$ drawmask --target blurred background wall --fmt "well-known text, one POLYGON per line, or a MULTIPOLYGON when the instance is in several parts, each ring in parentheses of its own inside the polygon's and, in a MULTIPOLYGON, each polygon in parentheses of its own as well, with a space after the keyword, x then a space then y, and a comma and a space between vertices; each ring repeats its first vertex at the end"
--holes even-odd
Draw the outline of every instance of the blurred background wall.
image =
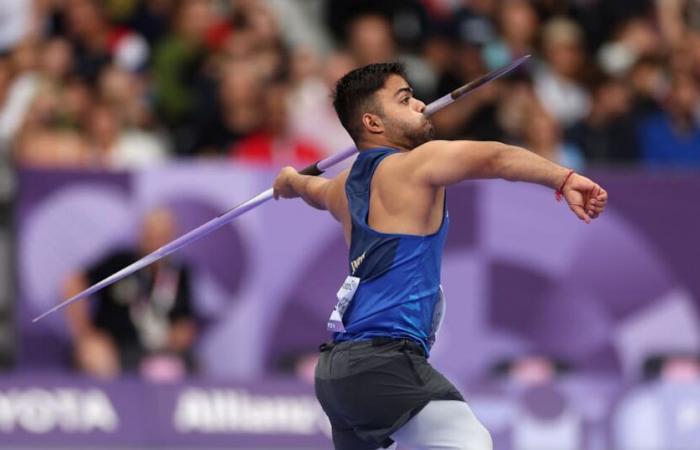
POLYGON ((32 326, 31 317, 266 188, 283 165, 300 167, 353 145, 331 109, 331 89, 340 75, 367 63, 399 59, 405 63, 417 97, 427 102, 526 53, 534 55, 528 64, 434 116, 439 138, 498 140, 521 146, 597 179, 611 194, 608 211, 590 226, 578 222, 541 187, 495 181, 464 183, 449 190, 451 227, 442 271, 449 312, 431 361, 459 386, 502 450, 700 449, 700 208, 700 3, 693 0, 384 0, 3 0, 0 4, 0 448, 152 448, 329 449, 328 425, 313 396, 312 378, 318 344, 328 338, 324 325, 346 268, 346 251, 339 228, 327 217, 295 201, 267 204, 162 262, 32 326))

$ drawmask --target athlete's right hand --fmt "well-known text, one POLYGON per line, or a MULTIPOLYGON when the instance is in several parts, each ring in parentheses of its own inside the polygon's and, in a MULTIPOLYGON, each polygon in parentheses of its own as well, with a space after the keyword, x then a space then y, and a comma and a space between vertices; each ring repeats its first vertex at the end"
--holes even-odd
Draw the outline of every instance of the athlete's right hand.
POLYGON ((300 175, 293 167, 288 166, 281 169, 273 184, 273 196, 275 200, 282 198, 295 198, 300 196, 293 187, 293 180, 300 175))

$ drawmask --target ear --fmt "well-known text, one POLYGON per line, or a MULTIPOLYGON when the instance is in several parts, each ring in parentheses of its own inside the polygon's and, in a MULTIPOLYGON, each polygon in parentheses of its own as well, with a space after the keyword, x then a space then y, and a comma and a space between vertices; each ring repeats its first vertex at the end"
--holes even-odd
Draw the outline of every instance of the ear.
POLYGON ((363 126, 369 133, 374 134, 380 134, 384 132, 384 127, 383 122, 379 116, 374 114, 368 113, 364 113, 362 117, 362 122, 363 126))

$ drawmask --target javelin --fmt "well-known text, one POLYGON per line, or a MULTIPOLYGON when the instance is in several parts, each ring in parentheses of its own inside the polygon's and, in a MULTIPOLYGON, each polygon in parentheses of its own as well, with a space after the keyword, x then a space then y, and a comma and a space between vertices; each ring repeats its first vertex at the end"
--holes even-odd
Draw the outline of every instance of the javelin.
MULTIPOLYGON (((36 322, 48 315, 70 304, 88 296, 117 281, 153 263, 230 222, 235 218, 270 200, 273 196, 273 189, 271 188, 238 205, 183 235, 79 293, 57 305, 31 321, 36 322)), ((531 55, 526 55, 517 59, 508 65, 484 75, 432 102, 425 107, 424 114, 430 116, 483 85, 506 74, 520 65, 528 59, 531 55)), ((350 148, 315 163, 301 170, 300 174, 316 176, 322 174, 329 168, 355 154, 358 149, 350 148)))

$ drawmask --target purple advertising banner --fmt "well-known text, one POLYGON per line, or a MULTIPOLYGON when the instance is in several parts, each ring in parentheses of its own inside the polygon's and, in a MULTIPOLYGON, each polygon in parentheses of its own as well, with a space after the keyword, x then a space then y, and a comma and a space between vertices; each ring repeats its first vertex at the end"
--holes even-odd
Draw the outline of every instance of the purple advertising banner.
MULTIPOLYGON (((151 385, 134 379, 102 384, 74 378, 71 374, 71 344, 64 313, 57 313, 32 326, 29 320, 62 300, 67 276, 92 264, 111 250, 136 244, 141 217, 154 207, 169 206, 176 214, 182 234, 269 187, 275 173, 212 161, 181 164, 135 173, 21 172, 17 216, 17 246, 19 361, 15 374, 0 378, 0 446, 98 448, 102 447, 299 449, 329 448, 328 431, 309 384, 298 382, 257 382, 274 374, 292 373, 289 362, 315 355, 319 342, 329 339, 325 324, 335 303, 335 294, 348 272, 347 250, 339 226, 325 213, 307 207, 299 200, 270 202, 175 254, 192 268, 196 315, 203 325, 197 340, 198 381, 173 385, 151 385)), ((601 450, 608 448, 638 450, 641 435, 653 450, 671 448, 666 444, 696 442, 700 421, 700 390, 696 384, 639 386, 627 393, 621 386, 638 383, 646 358, 657 353, 700 353, 700 277, 698 271, 700 216, 696 198, 700 190, 700 174, 681 175, 592 173, 611 195, 605 214, 589 226, 577 220, 550 190, 534 185, 493 181, 463 183, 448 190, 451 225, 443 261, 442 282, 447 300, 447 313, 430 361, 459 386, 501 449, 543 448, 601 450), (503 387, 493 392, 479 388, 502 360, 531 354, 546 355, 567 363, 571 370, 567 383, 525 392, 503 387), (644 419, 645 434, 632 431, 644 419)))
MULTIPOLYGON (((45 374, 0 377, 0 449, 104 449, 108 448, 270 450, 328 450, 331 446, 329 422, 314 397, 311 385, 292 380, 262 380, 246 383, 202 381, 168 384, 151 384, 133 378, 101 383, 81 377, 45 374)), ((495 449, 504 450, 556 449, 561 450, 640 450, 695 449, 700 435, 700 383, 650 383, 623 390, 620 385, 589 377, 569 377, 556 383, 528 387, 504 383, 465 388, 465 397, 476 414, 492 435, 495 449)))
MULTIPOLYGON (((696 199, 700 186, 700 175, 662 176, 655 174, 617 175, 602 173, 597 177, 610 193, 610 203, 604 215, 589 226, 577 220, 564 204, 557 204, 551 191, 538 186, 500 181, 465 183, 448 190, 451 225, 443 262, 442 280, 449 310, 432 353, 432 362, 453 378, 465 382, 477 380, 501 359, 528 353, 548 354, 564 360, 583 373, 608 374, 635 380, 647 355, 667 351, 700 352, 700 280, 696 263, 700 248, 700 213, 696 199)), ((194 268, 195 311, 206 325, 198 339, 199 362, 205 375, 249 380, 279 369, 288 360, 314 351, 328 336, 325 327, 337 290, 348 271, 347 252, 339 226, 328 216, 295 200, 268 203, 175 254, 194 268)), ((109 250, 135 242, 141 217, 150 209, 164 204, 174 209, 183 233, 269 187, 274 174, 221 163, 208 162, 173 166, 130 174, 22 172, 17 227, 19 305, 17 319, 21 337, 20 367, 67 367, 70 343, 63 313, 55 314, 33 326, 29 320, 59 302, 67 275, 94 262, 109 250)))
POLYGON ((91 449, 119 445, 131 447, 203 448, 223 448, 236 449, 255 448, 324 449, 329 447, 330 426, 309 386, 291 381, 271 381, 255 384, 217 384, 195 383, 172 385, 147 384, 135 379, 106 383, 81 378, 44 375, 0 378, 0 448, 15 448, 19 444, 48 448, 66 446, 91 449))

